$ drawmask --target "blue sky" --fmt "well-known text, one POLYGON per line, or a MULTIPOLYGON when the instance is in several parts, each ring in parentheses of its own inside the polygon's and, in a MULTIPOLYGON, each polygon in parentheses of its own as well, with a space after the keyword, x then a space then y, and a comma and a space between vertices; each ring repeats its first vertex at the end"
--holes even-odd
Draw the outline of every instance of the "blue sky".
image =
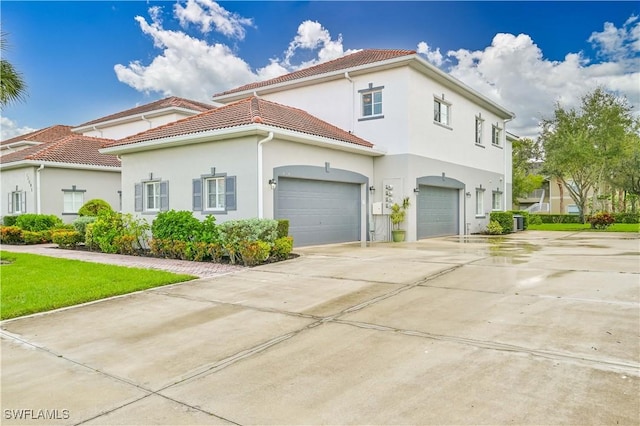
POLYGON ((636 110, 640 110, 640 9, 637 2, 447 2, 413 1, 409 2, 251 1, 215 2, 208 0, 155 1, 1 1, 1 24, 10 47, 3 54, 22 74, 28 86, 27 100, 2 109, 2 139, 55 124, 78 125, 90 120, 170 95, 208 101, 212 94, 255 80, 267 78, 364 48, 416 49, 433 63, 517 114, 510 130, 519 135, 536 137, 539 118, 550 113, 556 100, 567 106, 576 105, 581 95, 598 84, 627 97, 636 110))

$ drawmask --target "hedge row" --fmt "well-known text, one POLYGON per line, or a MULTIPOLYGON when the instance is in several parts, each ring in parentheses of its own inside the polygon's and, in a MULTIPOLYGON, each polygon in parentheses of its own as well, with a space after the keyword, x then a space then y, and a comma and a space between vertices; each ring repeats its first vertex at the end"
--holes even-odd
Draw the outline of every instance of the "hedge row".
MULTIPOLYGON (((579 215, 561 214, 533 214, 537 223, 575 223, 579 224, 581 223, 579 215)), ((640 213, 610 213, 615 223, 624 223, 631 224, 640 223, 640 213)), ((585 219, 589 222, 589 215, 585 219)))

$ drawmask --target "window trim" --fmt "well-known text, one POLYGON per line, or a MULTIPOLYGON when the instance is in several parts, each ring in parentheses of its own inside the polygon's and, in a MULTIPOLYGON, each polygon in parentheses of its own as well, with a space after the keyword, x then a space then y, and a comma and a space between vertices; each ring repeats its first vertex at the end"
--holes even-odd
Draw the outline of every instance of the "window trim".
POLYGON ((16 185, 16 190, 8 192, 8 210, 9 214, 23 214, 27 213, 26 198, 26 191, 21 190, 20 191, 16 185), (16 202, 15 196, 18 196, 18 202, 19 210, 16 210, 16 202))
MULTIPOLYGON (((212 176, 204 177, 202 178, 203 188, 202 192, 203 202, 203 212, 221 213, 226 211, 226 173, 212 176), (209 181, 215 181, 221 180, 223 184, 223 190, 221 194, 216 191, 216 205, 217 203, 218 197, 223 196, 222 207, 211 207, 209 201, 211 194, 209 191, 209 181)), ((217 190, 217 183, 216 188, 217 190)))
POLYGON ((492 190, 492 211, 502 211, 503 207, 502 208, 503 202, 503 192, 498 190, 494 190, 493 192, 492 190), (498 208, 495 207, 495 196, 499 196, 499 198, 500 204, 498 208))
POLYGON ((486 217, 486 213, 484 207, 484 198, 486 189, 481 187, 475 189, 476 196, 475 217, 478 218, 482 218, 486 217), (478 211, 481 210, 480 212, 478 211))
POLYGON ((150 214, 154 215, 160 212, 169 210, 169 181, 158 179, 148 179, 134 184, 134 211, 144 214, 150 214), (159 186, 158 207, 148 208, 148 194, 147 189, 149 184, 158 184, 159 186))
POLYGON ((475 135, 475 145, 484 148, 483 140, 484 126, 484 122, 485 120, 479 115, 475 117, 475 127, 474 131, 475 135), (478 127, 479 124, 479 129, 478 127))
POLYGON ((440 126, 444 127, 448 129, 452 129, 452 103, 445 100, 444 93, 442 97, 434 96, 433 99, 433 123, 440 126), (442 105, 446 106, 446 112, 447 110, 446 118, 447 118, 446 122, 442 122, 442 105), (436 105, 440 106, 436 112, 436 105))
POLYGON ((76 185, 72 185, 72 189, 62 189, 63 195, 63 208, 62 215, 77 215, 79 210, 84 203, 84 195, 86 192, 86 190, 78 189, 77 190, 76 185), (73 211, 66 211, 66 202, 65 198, 67 194, 82 194, 82 199, 79 207, 73 211))
POLYGON ((491 142, 494 147, 502 148, 502 133, 503 129, 498 126, 500 125, 496 124, 492 124, 492 140, 491 142), (498 142, 496 143, 496 134, 497 132, 497 136, 498 142))
POLYGON ((201 176, 192 180, 192 211, 198 211, 204 214, 211 214, 215 215, 226 214, 230 211, 237 211, 237 176, 228 176, 228 173, 216 173, 214 168, 212 168, 212 173, 201 176), (206 185, 206 180, 224 178, 224 209, 211 209, 208 205, 208 195, 206 185))
POLYGON ((360 95, 360 117, 357 121, 364 121, 384 118, 383 107, 383 98, 382 93, 385 86, 379 86, 373 87, 373 83, 369 83, 368 87, 364 89, 358 90, 358 92, 360 95), (371 96, 371 114, 365 115, 364 106, 365 108, 364 97, 370 94, 371 96), (380 113, 375 114, 375 108, 376 102, 374 101, 374 97, 376 93, 380 93, 380 113))

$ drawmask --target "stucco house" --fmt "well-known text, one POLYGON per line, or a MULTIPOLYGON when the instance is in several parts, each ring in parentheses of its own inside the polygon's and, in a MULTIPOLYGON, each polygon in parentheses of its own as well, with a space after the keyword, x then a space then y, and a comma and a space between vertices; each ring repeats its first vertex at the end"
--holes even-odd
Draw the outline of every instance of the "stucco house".
POLYGON ((59 216, 67 223, 74 220, 80 207, 87 201, 94 198, 104 199, 115 209, 121 208, 121 192, 120 161, 115 155, 103 154, 97 150, 117 139, 173 121, 188 117, 213 108, 215 106, 176 97, 170 97, 94 120, 76 127, 56 125, 0 142, 0 175, 2 183, 1 216, 28 213, 52 214, 59 216))
POLYGON ((296 245, 390 239, 389 212, 391 205, 409 196, 411 203, 404 226, 409 241, 434 236, 480 232, 488 225, 490 210, 504 210, 511 205, 511 146, 506 137, 506 126, 514 114, 426 61, 412 50, 365 50, 263 82, 253 83, 215 95, 212 100, 225 106, 116 141, 100 152, 117 155, 122 159, 123 210, 150 217, 165 209, 191 210, 202 217, 213 213, 219 221, 249 217, 288 218, 296 245))

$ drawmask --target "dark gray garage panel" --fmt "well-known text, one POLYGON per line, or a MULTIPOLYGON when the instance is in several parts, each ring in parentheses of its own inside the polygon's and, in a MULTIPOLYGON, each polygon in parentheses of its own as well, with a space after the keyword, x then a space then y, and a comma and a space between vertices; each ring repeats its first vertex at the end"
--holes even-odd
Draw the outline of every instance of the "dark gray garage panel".
POLYGON ((459 190, 454 188, 438 187, 433 186, 419 185, 420 191, 417 198, 417 235, 418 239, 437 236, 452 235, 457 235, 459 232, 459 190))
POLYGON ((356 241, 360 240, 360 201, 361 193, 360 184, 279 177, 276 193, 276 202, 275 217, 288 219, 290 223, 289 233, 294 239, 295 246, 302 246, 356 241))

